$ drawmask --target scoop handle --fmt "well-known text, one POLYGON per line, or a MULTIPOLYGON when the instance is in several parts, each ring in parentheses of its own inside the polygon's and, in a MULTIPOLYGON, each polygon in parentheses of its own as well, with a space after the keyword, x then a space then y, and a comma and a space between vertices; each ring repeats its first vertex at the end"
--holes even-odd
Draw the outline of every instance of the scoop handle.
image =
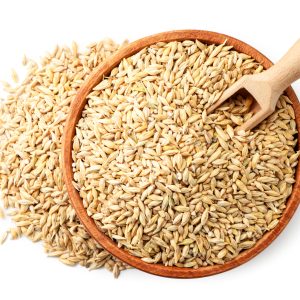
POLYGON ((289 86, 295 81, 300 78, 300 38, 288 51, 278 62, 266 71, 261 74, 264 80, 268 81, 274 91, 280 94, 289 86))

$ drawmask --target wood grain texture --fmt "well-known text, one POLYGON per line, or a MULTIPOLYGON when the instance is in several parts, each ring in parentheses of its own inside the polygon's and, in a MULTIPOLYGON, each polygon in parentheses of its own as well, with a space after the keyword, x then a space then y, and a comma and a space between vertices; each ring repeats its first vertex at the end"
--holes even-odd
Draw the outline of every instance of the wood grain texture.
MULTIPOLYGON (((84 83, 78 92, 76 99, 72 102, 70 112, 65 127, 63 142, 63 149, 62 158, 64 179, 71 202, 80 220, 92 237, 108 251, 116 257, 130 265, 141 270, 152 274, 169 277, 184 278, 194 278, 212 275, 229 270, 242 264, 254 257, 268 246, 283 230, 290 220, 299 204, 300 194, 299 186, 300 178, 300 166, 298 165, 296 172, 296 179, 291 196, 288 200, 286 208, 277 226, 271 231, 265 234, 257 243, 254 247, 241 253, 234 259, 222 265, 218 265, 203 267, 196 269, 173 267, 167 267, 160 264, 149 264, 130 254, 125 250, 118 248, 116 243, 99 230, 92 218, 88 216, 78 192, 72 185, 73 176, 72 165, 72 142, 75 132, 76 125, 81 116, 84 107, 87 101, 86 97, 91 91, 103 78, 103 76, 108 75, 113 68, 118 65, 122 58, 131 56, 143 48, 160 41, 168 42, 176 40, 180 41, 189 39, 194 40, 196 39, 208 44, 220 44, 227 40, 227 44, 233 46, 236 51, 245 53, 251 56, 263 65, 266 69, 272 66, 271 61, 252 47, 236 39, 226 35, 212 32, 196 30, 182 30, 156 34, 136 41, 121 49, 97 68, 84 83)), ((299 130, 300 122, 300 106, 297 98, 292 88, 288 87, 286 91, 287 96, 292 100, 296 116, 297 127, 299 130)))

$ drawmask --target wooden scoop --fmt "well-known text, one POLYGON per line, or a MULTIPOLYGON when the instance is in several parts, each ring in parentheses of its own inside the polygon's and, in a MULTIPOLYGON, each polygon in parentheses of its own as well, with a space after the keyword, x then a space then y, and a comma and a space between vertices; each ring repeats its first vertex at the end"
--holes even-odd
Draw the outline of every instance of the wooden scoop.
POLYGON ((291 83, 300 78, 300 38, 281 59, 278 63, 262 73, 244 76, 226 90, 224 92, 220 99, 208 109, 208 113, 210 113, 220 106, 225 101, 230 97, 238 93, 247 93, 251 95, 256 102, 253 108, 254 115, 238 128, 238 132, 244 132, 252 129, 274 112, 278 99, 283 92, 291 83))

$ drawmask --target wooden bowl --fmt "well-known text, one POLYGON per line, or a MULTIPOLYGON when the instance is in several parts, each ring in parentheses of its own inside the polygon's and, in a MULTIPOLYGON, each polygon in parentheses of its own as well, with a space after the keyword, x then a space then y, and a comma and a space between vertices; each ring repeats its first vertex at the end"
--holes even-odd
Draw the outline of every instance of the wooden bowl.
MULTIPOLYGON (((246 53, 262 64, 264 68, 268 68, 272 65, 271 61, 258 51, 245 43, 226 35, 212 32, 196 30, 183 30, 161 33, 140 39, 128 45, 120 50, 93 71, 91 75, 84 83, 79 90, 76 98, 72 103, 70 112, 65 127, 63 145, 63 173, 65 182, 71 203, 76 211, 77 215, 84 226, 91 236, 109 252, 116 257, 130 265, 141 270, 152 274, 169 277, 184 278, 193 278, 211 275, 223 272, 229 270, 242 264, 254 257, 268 246, 282 231, 290 220, 299 204, 300 198, 299 184, 300 164, 298 166, 296 172, 296 182, 294 185, 292 193, 287 202, 286 208, 277 226, 271 231, 265 234, 256 244, 253 248, 243 251, 234 259, 222 265, 217 265, 202 267, 197 269, 174 267, 167 267, 161 264, 149 264, 132 255, 124 249, 118 248, 117 244, 102 232, 100 231, 91 217, 89 217, 77 190, 73 186, 72 182, 73 178, 72 163, 72 142, 75 132, 76 125, 81 116, 84 107, 87 101, 86 97, 92 90, 103 78, 103 76, 108 75, 113 68, 116 67, 123 58, 131 56, 144 48, 160 41, 165 42, 187 40, 199 40, 204 43, 211 44, 220 44, 227 40, 227 44, 233 46, 236 51, 246 53)), ((296 95, 290 86, 286 91, 287 96, 292 100, 296 116, 296 120, 298 131, 300 127, 300 106, 296 95)))

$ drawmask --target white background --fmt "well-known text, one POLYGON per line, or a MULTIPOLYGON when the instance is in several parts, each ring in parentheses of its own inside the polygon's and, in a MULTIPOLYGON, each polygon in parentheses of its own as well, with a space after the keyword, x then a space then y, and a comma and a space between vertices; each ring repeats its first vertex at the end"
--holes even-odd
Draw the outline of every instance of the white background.
MULTIPOLYGON (((240 39, 250 44, 275 61, 300 37, 300 21, 299 17, 300 5, 298 0, 249 1, 213 0, 199 1, 178 0, 119 1, 113 0, 99 1, 28 1, 0 0, 0 79, 8 78, 12 68, 18 69, 24 52, 36 60, 56 44, 70 44, 74 39, 82 45, 107 37, 111 37, 119 42, 125 39, 133 40, 151 34, 174 29, 204 29, 224 33, 240 39)), ((297 298, 300 282, 298 271, 300 267, 300 210, 298 210, 287 228, 273 244, 255 259, 240 267, 226 273, 206 278, 191 280, 180 280, 156 277, 136 270, 124 271, 118 280, 114 280, 112 274, 104 270, 89 271, 80 267, 71 268, 61 264, 58 260, 46 257, 40 244, 33 244, 25 239, 14 241, 8 240, 0 249, 0 299, 6 300, 23 299, 150 299, 244 299, 264 299, 297 298)), ((8 220, 0 221, 0 233, 9 225, 8 220)), ((296 92, 300 97, 300 82, 294 84, 296 92)))

